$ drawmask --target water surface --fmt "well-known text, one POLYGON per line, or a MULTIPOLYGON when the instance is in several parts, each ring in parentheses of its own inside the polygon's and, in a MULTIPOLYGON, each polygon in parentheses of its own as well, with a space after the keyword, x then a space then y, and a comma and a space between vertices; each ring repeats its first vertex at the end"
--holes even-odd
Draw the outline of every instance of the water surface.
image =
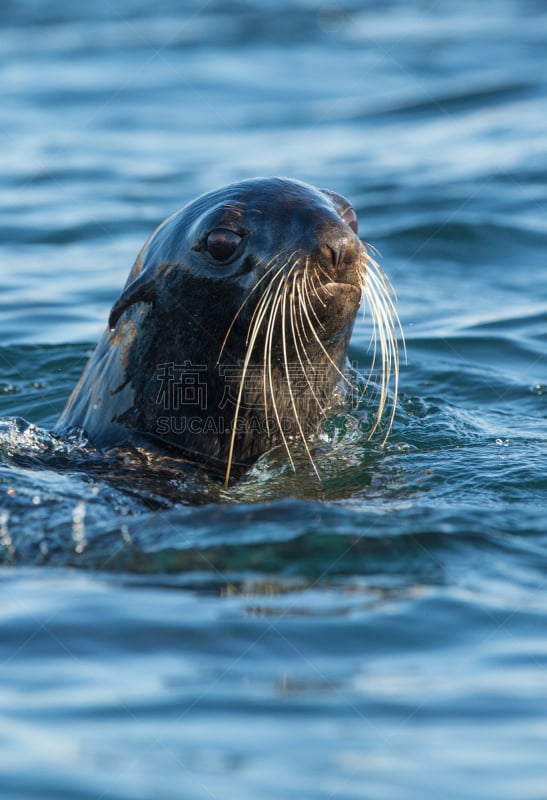
MULTIPOLYGON (((169 800, 173 798, 445 800, 544 800, 547 796, 547 521, 547 224, 547 9, 537 0, 437 2, 255 3, 100 1, 88 8, 62 0, 49 2, 4 2, 0 10, 1 118, 0 193, 0 617, 1 709, 0 787, 9 800, 169 800), (245 482, 226 493, 211 484, 172 503, 177 478, 160 476, 155 484, 104 472, 79 442, 59 443, 49 433, 83 367, 139 249, 156 224, 185 202, 232 179, 283 174, 338 191, 354 201, 363 238, 374 246, 396 290, 408 354, 393 432, 384 449, 341 423, 318 457, 321 482, 303 458, 294 476, 276 453, 262 461, 245 482)), ((370 363, 368 316, 357 321, 349 356, 359 367, 370 363)))

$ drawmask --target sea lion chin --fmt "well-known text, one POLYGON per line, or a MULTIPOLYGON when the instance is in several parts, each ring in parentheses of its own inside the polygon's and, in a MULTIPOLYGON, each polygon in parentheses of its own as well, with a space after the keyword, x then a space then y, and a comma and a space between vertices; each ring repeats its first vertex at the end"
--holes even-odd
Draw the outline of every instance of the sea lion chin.
POLYGON ((199 197, 165 220, 148 239, 138 256, 123 290, 110 312, 108 325, 57 423, 58 432, 81 428, 96 447, 107 448, 133 443, 164 449, 226 478, 240 474, 268 449, 283 444, 291 461, 291 445, 299 440, 306 448, 309 435, 332 404, 337 387, 343 380, 348 344, 362 295, 368 300, 381 349, 383 373, 381 381, 377 424, 385 410, 389 372, 397 372, 396 318, 387 282, 357 236, 357 217, 351 204, 340 195, 285 178, 256 178, 236 183, 199 197))

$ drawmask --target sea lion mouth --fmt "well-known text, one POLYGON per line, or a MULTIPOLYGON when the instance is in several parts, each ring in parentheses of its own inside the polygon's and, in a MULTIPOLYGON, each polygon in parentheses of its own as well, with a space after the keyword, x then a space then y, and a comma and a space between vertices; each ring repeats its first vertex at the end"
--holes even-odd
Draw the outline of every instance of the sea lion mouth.
POLYGON ((356 294, 360 297, 363 291, 363 287, 346 281, 330 281, 324 284, 320 287, 326 292, 330 294, 337 295, 341 293, 356 294))
MULTIPOLYGON (((348 298, 356 299, 360 303, 363 293, 363 286, 357 284, 344 281, 328 281, 318 285, 314 290, 313 299, 321 305, 328 304, 328 300, 348 298)), ((289 299, 294 303, 305 302, 304 295, 301 290, 293 291, 292 289, 289 293, 289 299)))

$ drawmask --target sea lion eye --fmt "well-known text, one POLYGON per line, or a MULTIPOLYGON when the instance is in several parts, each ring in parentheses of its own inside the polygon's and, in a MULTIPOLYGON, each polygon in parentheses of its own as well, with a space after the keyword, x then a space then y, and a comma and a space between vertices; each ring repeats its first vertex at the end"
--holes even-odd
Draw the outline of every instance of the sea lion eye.
POLYGON ((236 251, 242 239, 240 235, 230 229, 219 228, 210 232, 206 239, 206 248, 207 252, 215 261, 224 262, 231 258, 236 251))
POLYGON ((343 221, 350 227, 352 231, 356 234, 358 233, 358 223, 357 216, 354 209, 350 205, 341 215, 343 221))

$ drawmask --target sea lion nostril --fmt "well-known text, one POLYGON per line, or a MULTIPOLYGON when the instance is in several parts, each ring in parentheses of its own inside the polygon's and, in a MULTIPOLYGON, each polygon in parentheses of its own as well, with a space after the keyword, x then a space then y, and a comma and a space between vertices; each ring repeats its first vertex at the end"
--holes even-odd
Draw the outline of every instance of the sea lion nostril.
POLYGON ((330 253, 332 260, 332 264, 335 269, 338 269, 344 258, 346 250, 346 242, 342 243, 332 244, 327 244, 327 248, 330 253))
POLYGON ((321 250, 322 259, 323 264, 329 272, 332 270, 336 273, 347 257, 351 255, 354 248, 352 245, 352 234, 342 229, 338 226, 330 226, 324 231, 320 237, 322 243, 321 250))

